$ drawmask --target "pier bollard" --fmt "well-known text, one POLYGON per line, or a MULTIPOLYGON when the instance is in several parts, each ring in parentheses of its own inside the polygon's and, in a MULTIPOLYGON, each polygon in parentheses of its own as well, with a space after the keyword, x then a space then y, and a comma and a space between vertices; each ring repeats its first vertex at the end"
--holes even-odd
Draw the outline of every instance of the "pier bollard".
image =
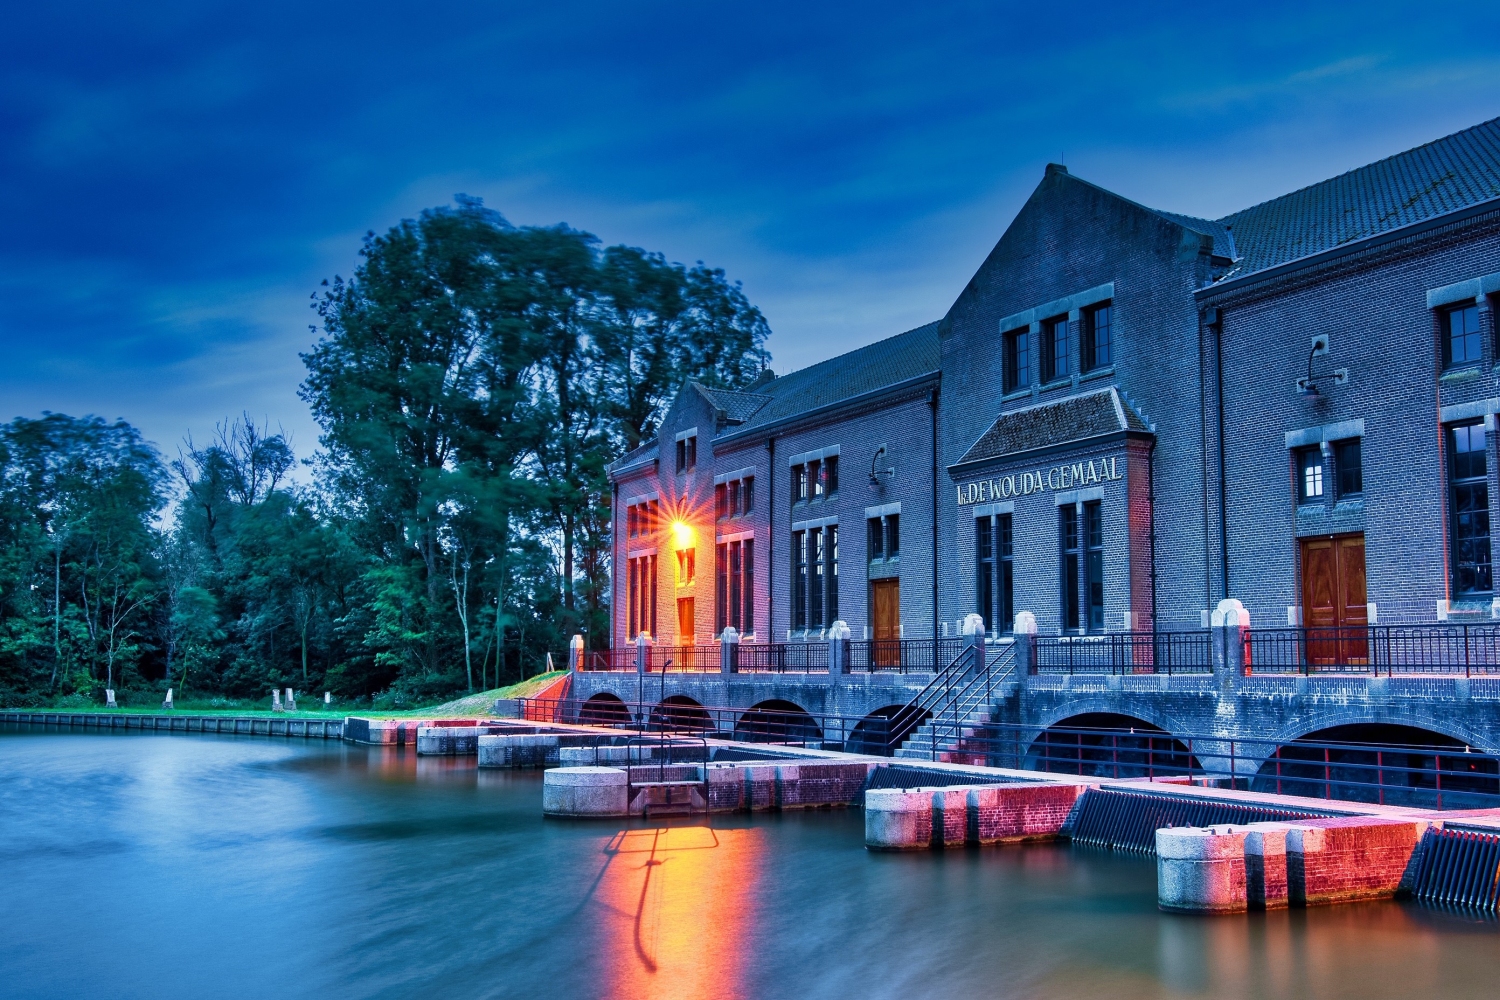
POLYGON ((1270 822, 1249 825, 1246 829, 1244 853, 1246 872, 1247 904, 1253 910, 1285 909, 1288 905, 1288 889, 1286 843, 1288 827, 1285 823, 1270 822))
POLYGON ((565 817, 590 817, 625 816, 628 812, 628 772, 622 768, 585 766, 552 768, 545 772, 543 790, 543 815, 565 817))
POLYGON ((110 708, 114 708, 118 707, 116 701, 116 694, 114 689, 106 689, 106 707, 110 708))
POLYGON ((272 712, 281 712, 283 709, 279 689, 273 689, 272 694, 272 712))
POLYGON ((1247 910, 1245 827, 1219 826, 1210 828, 1187 827, 1158 829, 1156 833, 1159 907, 1164 910, 1199 913, 1230 913, 1247 910))
POLYGON ((721 674, 726 675, 738 673, 738 650, 740 639, 738 632, 733 626, 726 626, 720 638, 721 662, 721 674))
POLYGON ((1249 665, 1246 655, 1246 642, 1249 630, 1249 615, 1244 605, 1237 599, 1227 598, 1220 601, 1211 616, 1211 626, 1213 630, 1213 652, 1214 668, 1221 681, 1231 677, 1248 675, 1249 665))
POLYGON ((289 687, 285 689, 285 705, 287 711, 296 711, 296 708, 293 689, 289 687))

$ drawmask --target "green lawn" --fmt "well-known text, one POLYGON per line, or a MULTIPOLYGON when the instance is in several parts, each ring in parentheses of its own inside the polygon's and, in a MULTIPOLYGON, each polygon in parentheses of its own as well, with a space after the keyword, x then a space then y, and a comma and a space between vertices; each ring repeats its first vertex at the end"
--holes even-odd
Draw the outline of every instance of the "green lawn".
MULTIPOLYGON (((495 700, 503 698, 532 697, 566 672, 554 671, 530 678, 517 684, 473 694, 438 705, 402 711, 373 710, 360 706, 340 705, 337 700, 325 710, 321 699, 310 697, 299 699, 299 711, 275 713, 269 709, 269 698, 255 701, 230 699, 184 699, 173 702, 176 713, 194 715, 263 716, 285 718, 341 719, 350 715, 375 718, 430 717, 460 718, 489 716, 495 700)), ((108 709, 96 706, 62 706, 26 710, 80 713, 96 712, 111 714, 161 714, 160 706, 139 705, 108 709)))

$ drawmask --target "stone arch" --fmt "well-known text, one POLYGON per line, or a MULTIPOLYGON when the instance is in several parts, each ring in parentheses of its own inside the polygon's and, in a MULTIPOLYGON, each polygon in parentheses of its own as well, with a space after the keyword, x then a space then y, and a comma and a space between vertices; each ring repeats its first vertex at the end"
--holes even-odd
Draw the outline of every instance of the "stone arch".
POLYGON ((1133 720, 1131 725, 1150 726, 1165 732, 1174 733, 1190 729, 1170 714, 1160 710, 1157 698, 1126 698, 1098 695, 1065 699, 1064 703, 1042 712, 1030 735, 1033 739, 1044 730, 1061 724, 1069 719, 1084 715, 1113 715, 1133 720))
POLYGON ((781 743, 822 743, 823 731, 814 718, 803 708, 795 703, 781 699, 770 699, 757 703, 742 713, 734 728, 736 738, 756 742, 781 743))
POLYGON ((1187 746, 1163 728, 1140 718, 1109 712, 1085 712, 1072 714, 1053 722, 1037 734, 1028 747, 1023 765, 1026 769, 1107 778, 1161 777, 1201 771, 1202 767, 1187 746))
POLYGON ((1250 784, 1253 791, 1426 808, 1482 808, 1500 805, 1500 755, 1475 751, 1473 745, 1437 729, 1390 722, 1351 722, 1342 719, 1339 724, 1312 729, 1294 739, 1282 742, 1262 761, 1250 784))
POLYGON ((612 726, 621 726, 630 724, 632 720, 629 710, 621 698, 610 692, 600 692, 587 699, 579 708, 578 722, 587 725, 612 726))
POLYGON ((651 709, 650 724, 651 729, 701 732, 713 731, 714 727, 713 722, 707 710, 701 703, 690 697, 678 694, 666 697, 651 709))
POLYGON ((1361 708, 1356 713, 1347 708, 1337 706, 1314 707, 1298 714, 1296 721, 1283 727, 1265 740, 1268 757, 1274 746, 1308 738, 1311 734, 1348 725, 1389 725, 1429 731, 1435 734, 1490 753, 1500 753, 1500 743, 1460 721, 1437 713, 1429 706, 1419 703, 1394 701, 1389 704, 1361 708))
POLYGON ((848 735, 844 748, 846 752, 889 756, 909 738, 913 732, 931 717, 930 710, 910 715, 893 724, 893 720, 907 707, 903 705, 887 705, 867 713, 848 735))

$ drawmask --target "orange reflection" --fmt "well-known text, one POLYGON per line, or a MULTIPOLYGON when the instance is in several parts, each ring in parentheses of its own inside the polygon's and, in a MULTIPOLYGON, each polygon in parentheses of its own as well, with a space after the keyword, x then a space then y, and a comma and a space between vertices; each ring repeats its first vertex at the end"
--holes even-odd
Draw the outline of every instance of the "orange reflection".
POLYGON ((602 905, 600 956, 604 966, 602 979, 611 997, 704 1000, 745 996, 741 978, 754 922, 753 893, 764 847, 761 831, 756 828, 717 830, 702 826, 622 831, 604 847, 608 860, 599 882, 597 898, 602 905))

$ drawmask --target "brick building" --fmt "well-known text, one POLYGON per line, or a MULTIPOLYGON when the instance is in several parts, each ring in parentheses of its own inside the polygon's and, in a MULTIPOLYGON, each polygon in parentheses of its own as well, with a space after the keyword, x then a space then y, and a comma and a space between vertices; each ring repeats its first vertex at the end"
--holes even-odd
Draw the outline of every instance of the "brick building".
POLYGON ((1034 612, 1043 634, 1198 629, 1222 597, 1240 598, 1257 626, 1490 618, 1495 604, 1489 529, 1500 492, 1493 430, 1500 407, 1500 353, 1492 305, 1500 290, 1500 118, 1215 221, 1146 208, 1053 165, 942 320, 734 393, 688 383, 663 418, 658 439, 615 461, 614 645, 644 630, 669 644, 709 643, 728 625, 757 642, 818 638, 838 619, 862 639, 953 635, 965 614, 981 613, 991 632, 1005 632, 1018 610, 1034 612))

